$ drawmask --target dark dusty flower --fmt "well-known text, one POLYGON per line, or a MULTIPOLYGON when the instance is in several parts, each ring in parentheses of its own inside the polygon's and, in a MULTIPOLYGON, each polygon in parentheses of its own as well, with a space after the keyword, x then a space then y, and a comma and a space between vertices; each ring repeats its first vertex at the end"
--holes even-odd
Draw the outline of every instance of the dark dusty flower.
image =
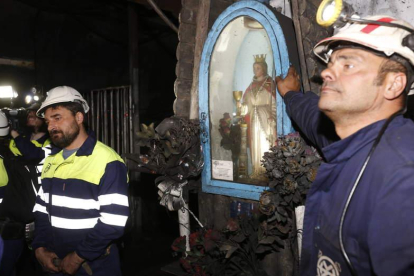
POLYGON ((294 193, 295 189, 296 189, 298 184, 297 183, 290 175, 284 179, 283 186, 285 193, 294 193))
POLYGON ((307 173, 306 175, 308 180, 311 182, 313 182, 316 178, 318 168, 316 167, 312 167, 307 173))
POLYGON ((268 191, 266 191, 261 194, 259 202, 259 209, 261 213, 268 215, 270 215, 274 213, 275 207, 273 203, 273 193, 268 191))
POLYGON ((219 231, 212 229, 208 229, 205 233, 204 235, 205 239, 215 241, 219 241, 221 238, 221 233, 219 231))
POLYGON ((176 238, 171 246, 171 247, 174 251, 181 252, 185 252, 186 250, 186 236, 182 236, 177 238, 176 238))
POLYGON ((275 168, 275 169, 272 170, 272 176, 277 179, 279 179, 283 177, 284 175, 282 171, 275 168))
POLYGON ((217 245, 217 241, 220 241, 222 237, 220 232, 216 230, 212 229, 208 229, 204 234, 204 247, 207 252, 213 250, 217 245))
POLYGON ((301 169, 301 167, 299 163, 293 158, 287 158, 286 161, 286 172, 287 172, 293 175, 296 174, 300 173, 301 169))
POLYGON ((204 248, 206 252, 208 252, 214 249, 215 248, 216 248, 217 243, 215 241, 206 239, 204 242, 204 248))
POLYGON ((304 145, 302 142, 303 140, 299 137, 287 137, 286 140, 281 147, 281 149, 283 153, 284 156, 287 157, 295 156, 302 153, 304 150, 304 145))
POLYGON ((200 244, 201 242, 201 235, 199 231, 195 232, 194 232, 190 234, 189 239, 190 247, 193 247, 200 244))
POLYGON ((192 275, 194 276, 207 276, 206 272, 205 272, 201 266, 196 266, 195 269, 195 274, 192 275))
POLYGON ((230 219, 229 220, 227 224, 227 230, 232 231, 230 232, 234 232, 240 229, 238 221, 232 218, 230 219))

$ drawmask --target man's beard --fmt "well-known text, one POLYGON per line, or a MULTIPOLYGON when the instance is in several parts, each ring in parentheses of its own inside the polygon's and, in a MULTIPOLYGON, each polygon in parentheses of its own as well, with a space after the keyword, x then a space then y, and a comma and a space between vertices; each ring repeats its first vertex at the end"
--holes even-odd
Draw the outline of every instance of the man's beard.
POLYGON ((75 123, 73 123, 70 130, 71 132, 64 133, 64 132, 56 130, 51 131, 50 133, 50 137, 54 145, 61 149, 63 149, 69 146, 76 139, 79 134, 80 130, 79 126, 75 123), (57 134, 60 133, 62 137, 55 137, 54 134, 57 134))

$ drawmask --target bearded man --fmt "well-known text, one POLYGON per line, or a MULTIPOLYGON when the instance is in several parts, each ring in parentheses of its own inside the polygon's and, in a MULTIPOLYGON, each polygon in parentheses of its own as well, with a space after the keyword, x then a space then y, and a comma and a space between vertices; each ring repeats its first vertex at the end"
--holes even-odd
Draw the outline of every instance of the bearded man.
POLYGON ((34 210, 35 214, 35 236, 32 244, 36 257, 46 272, 52 273, 76 275, 121 275, 118 250, 113 241, 122 236, 129 212, 127 192, 128 188, 127 179, 127 170, 123 161, 115 151, 97 140, 86 131, 84 123, 86 113, 90 108, 79 92, 70 87, 60 86, 49 91, 48 96, 36 114, 45 118, 52 143, 58 147, 45 161, 42 173, 42 186, 37 198, 34 210))

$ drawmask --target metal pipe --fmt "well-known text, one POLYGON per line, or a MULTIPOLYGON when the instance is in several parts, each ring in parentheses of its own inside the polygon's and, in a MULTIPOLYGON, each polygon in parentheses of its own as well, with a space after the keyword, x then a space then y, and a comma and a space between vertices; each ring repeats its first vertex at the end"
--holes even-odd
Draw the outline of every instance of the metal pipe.
POLYGON ((103 126, 104 118, 104 103, 103 105, 104 99, 104 94, 102 88, 100 91, 100 113, 99 118, 100 132, 98 136, 100 141, 103 141, 104 125, 103 126))
MULTIPOLYGON (((91 94, 87 93, 83 95, 84 99, 89 103, 89 107, 91 105, 90 96, 90 95, 91 94)), ((88 125, 90 125, 90 120, 89 116, 86 116, 84 120, 86 120, 85 124, 86 123, 88 125)))
POLYGON ((115 145, 114 140, 114 112, 113 107, 114 109, 113 102, 113 89, 111 89, 110 92, 110 129, 110 144, 111 148, 114 148, 115 145))
POLYGON ((189 242, 190 230, 190 217, 188 209, 188 205, 189 204, 185 203, 183 208, 179 210, 178 209, 179 228, 180 236, 185 236, 186 238, 186 250, 187 252, 191 251, 190 248, 189 242))
POLYGON ((120 132, 121 128, 120 115, 121 112, 120 107, 120 93, 118 88, 117 90, 117 94, 118 94, 116 98, 116 108, 117 112, 116 113, 117 120, 117 125, 116 130, 117 128, 116 135, 116 151, 119 155, 121 153, 120 142, 120 132))
POLYGON ((310 87, 309 78, 307 70, 306 60, 304 50, 303 42, 302 37, 301 26, 299 20, 299 11, 298 0, 292 0, 292 16, 295 29, 297 43, 298 45, 299 56, 301 69, 302 81, 303 86, 305 90, 305 92, 310 91, 310 87))
POLYGON ((96 138, 99 139, 100 127, 99 119, 100 113, 100 99, 101 95, 100 91, 98 91, 97 100, 96 117, 96 127, 95 131, 96 135, 96 138))
POLYGON ((127 96, 126 98, 126 93, 125 89, 122 89, 123 108, 123 122, 122 126, 123 128, 123 138, 124 136, 123 142, 123 146, 122 153, 127 153, 127 140, 126 138, 128 137, 127 128, 127 115, 128 109, 127 111, 128 106, 126 102, 127 96))
POLYGON ((89 91, 91 93, 84 96, 90 104, 91 110, 88 120, 96 134, 96 138, 111 147, 120 154, 125 153, 132 153, 134 149, 133 112, 133 100, 131 86, 125 86, 121 87, 115 87, 89 91))
POLYGON ((104 144, 108 145, 108 111, 107 100, 108 96, 107 94, 107 90, 104 90, 103 92, 104 96, 103 101, 104 108, 103 109, 104 120, 103 129, 103 138, 104 144))
POLYGON ((92 90, 91 95, 91 111, 89 115, 90 119, 90 126, 93 131, 95 131, 95 122, 94 124, 95 118, 93 117, 95 114, 95 109, 94 92, 96 92, 92 90))
POLYGON ((147 1, 167 25, 177 33, 178 33, 178 29, 169 19, 156 4, 153 0, 147 0, 147 1))
POLYGON ((129 86, 127 89, 128 90, 129 106, 129 138, 130 148, 129 153, 133 153, 134 151, 133 133, 133 115, 132 98, 132 92, 129 86))

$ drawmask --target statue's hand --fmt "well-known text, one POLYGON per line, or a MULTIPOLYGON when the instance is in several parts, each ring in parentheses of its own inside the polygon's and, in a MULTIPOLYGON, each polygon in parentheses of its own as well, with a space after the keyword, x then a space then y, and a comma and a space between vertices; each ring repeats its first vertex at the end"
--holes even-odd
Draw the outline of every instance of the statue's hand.
POLYGON ((242 103, 240 109, 241 116, 245 116, 248 112, 248 105, 244 103, 242 103))
POLYGON ((301 84, 300 81, 300 77, 296 71, 292 65, 289 69, 288 73, 284 79, 279 76, 276 77, 275 80, 279 94, 283 97, 284 97, 284 95, 290 91, 300 91, 301 84))

